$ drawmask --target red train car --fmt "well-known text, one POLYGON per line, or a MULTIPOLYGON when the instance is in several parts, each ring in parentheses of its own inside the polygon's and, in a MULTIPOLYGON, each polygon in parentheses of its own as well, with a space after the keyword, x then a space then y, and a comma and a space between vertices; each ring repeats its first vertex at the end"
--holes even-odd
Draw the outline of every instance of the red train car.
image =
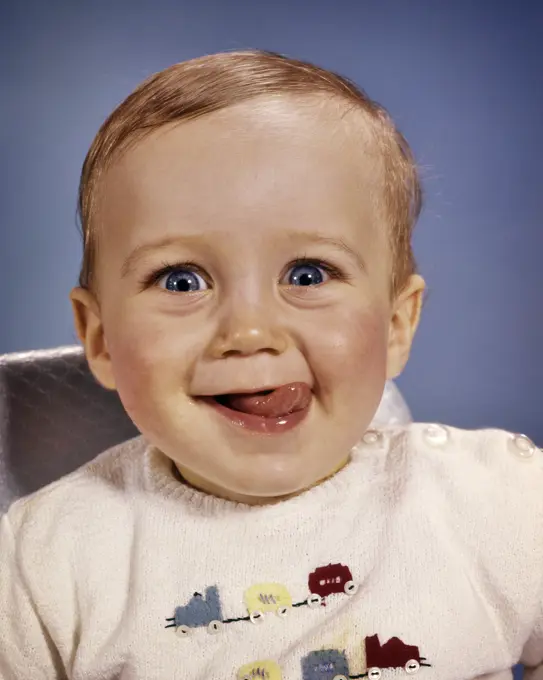
POLYGON ((313 594, 319 595, 322 598, 338 593, 354 594, 356 588, 351 571, 346 565, 338 564, 328 564, 330 565, 318 568, 309 575, 308 582, 309 591, 313 594))
POLYGON ((424 663, 425 658, 420 656, 419 648, 416 646, 407 645, 397 637, 392 638, 381 646, 378 635, 373 635, 365 638, 366 662, 368 669, 368 678, 375 680, 381 677, 381 669, 388 668, 403 668, 407 674, 413 674, 417 672, 424 663))

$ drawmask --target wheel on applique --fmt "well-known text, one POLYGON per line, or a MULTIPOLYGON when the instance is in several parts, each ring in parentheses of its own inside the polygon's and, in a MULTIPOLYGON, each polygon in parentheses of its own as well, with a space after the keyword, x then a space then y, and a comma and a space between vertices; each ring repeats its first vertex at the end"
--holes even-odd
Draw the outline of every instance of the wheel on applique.
POLYGON ((251 622, 255 624, 263 623, 262 622, 264 618, 264 614, 260 610, 256 610, 251 612, 249 617, 251 622))
POLYGON ((412 674, 417 673, 420 669, 420 665, 419 661, 412 659, 414 660, 409 660, 405 665, 405 670, 407 674, 412 674))
POLYGON ((310 608, 316 608, 322 605, 322 598, 319 594, 314 593, 309 596, 307 603, 310 608))
POLYGON ((348 595, 354 595, 358 590, 358 584, 351 580, 346 583, 344 587, 344 592, 348 595))
POLYGON ((216 620, 212 620, 208 625, 207 629, 210 634, 217 634, 223 631, 224 625, 222 621, 216 620))

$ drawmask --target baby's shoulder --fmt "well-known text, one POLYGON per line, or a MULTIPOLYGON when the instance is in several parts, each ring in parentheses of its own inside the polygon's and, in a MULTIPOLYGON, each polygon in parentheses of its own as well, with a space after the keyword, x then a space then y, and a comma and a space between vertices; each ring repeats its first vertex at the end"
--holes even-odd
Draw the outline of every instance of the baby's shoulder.
POLYGON ((389 456, 396 459, 400 467, 408 474, 451 487, 458 487, 475 493, 495 495, 502 493, 527 493, 539 501, 543 500, 543 451, 525 435, 492 428, 468 430, 438 423, 412 423, 383 433, 388 442, 389 456))
POLYGON ((374 441, 382 438, 383 455, 388 473, 384 478, 383 490, 392 506, 397 509, 397 522, 402 522, 408 536, 412 530, 424 533, 428 544, 438 534, 441 541, 446 539, 469 562, 475 560, 477 569, 483 568, 502 587, 513 587, 518 581, 519 566, 538 576, 530 587, 539 588, 543 550, 541 528, 543 521, 543 452, 526 436, 497 429, 467 430, 441 424, 414 423, 368 438, 374 441))
POLYGON ((391 446, 399 446, 411 451, 442 452, 454 453, 457 460, 491 466, 524 463, 531 463, 537 467, 543 468, 543 452, 526 435, 495 428, 473 429, 464 429, 440 423, 424 423, 414 422, 390 430, 391 446))
POLYGON ((513 470, 518 470, 521 475, 543 473, 543 451, 525 435, 494 428, 474 429, 464 429, 440 423, 423 423, 416 422, 383 431, 383 435, 389 439, 389 451, 405 457, 407 461, 416 460, 433 461, 441 465, 460 468, 464 466, 485 469, 490 473, 509 473, 513 470))
POLYGON ((100 454, 93 460, 71 473, 35 492, 14 502, 6 513, 8 521, 19 540, 27 542, 43 542, 43 536, 54 537, 75 535, 85 527, 104 519, 122 515, 125 510, 130 495, 125 492, 138 484, 137 478, 141 476, 140 470, 143 465, 144 455, 147 445, 141 436, 117 445, 100 454))

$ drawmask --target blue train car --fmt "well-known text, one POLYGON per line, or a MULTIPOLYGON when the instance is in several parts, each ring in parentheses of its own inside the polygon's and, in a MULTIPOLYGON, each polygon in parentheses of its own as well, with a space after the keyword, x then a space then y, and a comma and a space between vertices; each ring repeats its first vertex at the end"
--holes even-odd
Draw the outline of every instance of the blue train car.
POLYGON ((332 650, 321 650, 312 652, 302 659, 302 676, 303 680, 332 680, 339 675, 349 678, 349 668, 347 659, 344 653, 338 650, 330 649, 332 650))

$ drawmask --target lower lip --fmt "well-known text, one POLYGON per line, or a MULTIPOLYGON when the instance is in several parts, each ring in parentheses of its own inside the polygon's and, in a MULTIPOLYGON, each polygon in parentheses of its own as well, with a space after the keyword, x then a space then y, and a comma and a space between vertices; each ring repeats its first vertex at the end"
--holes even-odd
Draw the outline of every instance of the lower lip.
POLYGON ((301 423, 308 415, 310 406, 303 409, 284 416, 269 418, 241 412, 231 409, 221 404, 212 398, 203 398, 202 400, 219 414, 232 424, 239 427, 256 433, 265 434, 279 434, 293 429, 301 423))

